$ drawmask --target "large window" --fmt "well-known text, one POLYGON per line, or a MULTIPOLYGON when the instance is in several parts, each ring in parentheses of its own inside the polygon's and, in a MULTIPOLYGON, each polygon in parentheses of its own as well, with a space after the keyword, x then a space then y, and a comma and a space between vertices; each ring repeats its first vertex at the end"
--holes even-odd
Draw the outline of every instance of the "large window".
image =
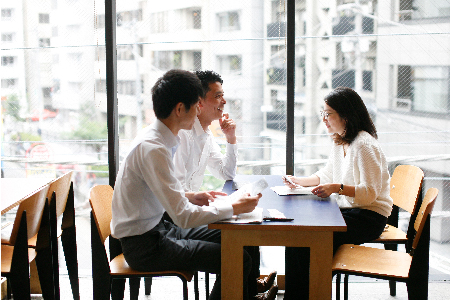
MULTIPOLYGON (((345 0, 295 1, 295 28, 287 28, 285 0, 260 0, 162 1, 118 0, 116 10, 117 78, 120 160, 139 130, 155 121, 151 96, 151 87, 163 73, 172 68, 191 70, 214 70, 222 75, 227 110, 237 124, 239 152, 238 174, 284 174, 286 170, 286 152, 294 152, 293 170, 296 175, 310 175, 324 165, 328 157, 331 142, 319 113, 323 105, 323 97, 337 86, 351 86, 361 95, 374 119, 380 142, 392 170, 399 164, 415 164, 425 171, 424 188, 437 187, 441 190, 435 210, 440 217, 432 217, 432 245, 431 278, 450 278, 450 272, 442 270, 439 254, 449 260, 450 226, 450 146, 449 89, 450 83, 449 4, 448 0, 405 0, 361 1, 345 0), (293 99, 288 99, 287 55, 289 51, 286 38, 290 29, 295 31, 294 88, 293 99), (294 101, 294 148, 286 147, 287 113, 288 101, 294 101)), ((63 1, 48 1, 42 6, 39 1, 7 1, 8 7, 2 5, 1 46, 2 168, 6 177, 36 176, 40 173, 58 175, 68 170, 75 170, 75 193, 77 210, 85 209, 89 188, 94 184, 108 182, 105 30, 107 17, 104 10, 105 1, 67 0, 63 1), (36 144, 44 144, 51 155, 48 161, 38 163, 26 156, 36 144)), ((206 175, 204 187, 220 189, 223 182, 206 175)), ((218 143, 225 149, 225 140, 217 124, 213 124, 218 143)))

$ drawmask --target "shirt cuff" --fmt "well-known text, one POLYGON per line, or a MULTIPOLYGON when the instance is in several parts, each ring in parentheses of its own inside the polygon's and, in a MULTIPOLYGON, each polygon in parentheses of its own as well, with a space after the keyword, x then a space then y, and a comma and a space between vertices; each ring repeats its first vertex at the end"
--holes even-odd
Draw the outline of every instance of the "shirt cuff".
POLYGON ((237 144, 231 144, 227 142, 226 144, 227 152, 229 151, 233 153, 235 153, 235 155, 237 155, 237 151, 238 149, 237 144))
POLYGON ((218 211, 218 214, 219 220, 228 219, 232 217, 233 215, 233 208, 231 204, 229 203, 214 203, 214 205, 218 211))

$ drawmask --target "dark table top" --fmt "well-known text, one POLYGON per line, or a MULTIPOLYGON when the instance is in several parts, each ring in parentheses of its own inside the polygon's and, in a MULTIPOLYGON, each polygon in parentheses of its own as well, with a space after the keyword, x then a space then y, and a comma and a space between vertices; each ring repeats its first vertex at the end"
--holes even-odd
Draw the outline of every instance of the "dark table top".
MULTIPOLYGON (((236 178, 232 181, 227 181, 222 190, 230 195, 234 191, 233 186, 233 181, 240 186, 246 183, 250 183, 265 178, 269 185, 262 193, 262 197, 259 202, 258 207, 264 208, 263 216, 269 216, 267 209, 276 209, 283 213, 288 218, 293 218, 294 220, 290 222, 285 222, 265 221, 261 224, 211 224, 209 228, 220 228, 225 229, 230 226, 264 226, 264 229, 270 230, 272 226, 277 226, 277 230, 295 230, 318 231, 346 231, 346 225, 336 201, 329 198, 322 199, 314 195, 297 195, 279 196, 269 187, 284 185, 280 175, 237 175, 236 178)), ((232 229, 239 229, 235 227, 232 229)))

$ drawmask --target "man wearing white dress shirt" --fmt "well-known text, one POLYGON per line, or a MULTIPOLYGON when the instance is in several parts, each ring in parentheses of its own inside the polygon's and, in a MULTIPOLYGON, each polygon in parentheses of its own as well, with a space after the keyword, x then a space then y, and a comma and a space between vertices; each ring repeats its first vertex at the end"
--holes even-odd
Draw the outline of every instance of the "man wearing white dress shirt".
MULTIPOLYGON (((200 80, 202 84, 204 95, 199 102, 200 113, 198 115, 191 130, 180 130, 178 134, 180 140, 180 144, 174 156, 175 175, 182 184, 186 192, 198 192, 203 182, 203 180, 206 168, 216 178, 224 180, 233 180, 236 174, 238 152, 236 134, 236 124, 224 110, 226 102, 222 85, 223 81, 220 75, 213 71, 196 71, 195 73, 200 80), (218 120, 222 131, 226 138, 226 147, 225 154, 222 154, 220 146, 216 142, 214 137, 209 127, 214 120, 218 120)), ((244 247, 252 258, 252 267, 250 278, 255 278, 255 280, 250 280, 248 289, 251 296, 255 296, 258 292, 262 293, 270 289, 276 276, 276 272, 272 272, 268 277, 258 280, 259 276, 259 262, 260 258, 259 247, 244 247)), ((266 294, 257 296, 257 299, 272 299, 276 293, 273 288, 270 296, 266 294)), ((210 191, 211 195, 216 192, 210 191)))
MULTIPOLYGON (((261 194, 251 197, 248 193, 232 204, 209 206, 209 201, 214 201, 214 196, 206 192, 185 192, 181 184, 174 175, 173 156, 179 143, 178 132, 182 129, 191 129, 198 113, 198 102, 203 93, 200 81, 192 72, 172 69, 157 81, 152 89, 153 106, 157 120, 151 125, 143 129, 134 140, 128 154, 120 166, 113 193, 111 231, 112 236, 120 240, 125 258, 131 268, 143 271, 177 270, 202 271, 217 274, 216 281, 209 299, 220 299, 221 293, 220 275, 221 261, 220 231, 207 229, 207 224, 232 217, 234 215, 253 211, 257 204, 261 194), (174 223, 168 222, 163 219, 164 211, 170 216, 174 223)), ((250 270, 251 258, 244 250, 244 288, 250 270)), ((249 298, 244 289, 244 299, 249 298)))
POLYGON ((236 124, 224 110, 226 102, 222 85, 223 81, 218 73, 211 71, 197 71, 196 74, 202 82, 203 91, 205 95, 200 100, 199 104, 200 112, 191 130, 180 130, 179 134, 180 140, 180 144, 174 157, 175 175, 183 185, 185 191, 198 191, 202 184, 205 171, 207 169, 217 178, 224 180, 230 180, 234 178, 236 174, 237 156, 238 156, 236 140, 236 124), (219 120, 220 127, 226 138, 226 151, 223 155, 209 127, 214 120, 219 120))

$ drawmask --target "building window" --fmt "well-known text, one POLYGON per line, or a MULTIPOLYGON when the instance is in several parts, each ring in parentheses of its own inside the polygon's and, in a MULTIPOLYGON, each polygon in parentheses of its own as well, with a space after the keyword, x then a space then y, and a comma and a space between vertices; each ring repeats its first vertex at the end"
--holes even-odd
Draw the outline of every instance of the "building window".
POLYGON ((155 51, 154 54, 154 64, 158 69, 163 70, 177 69, 181 68, 182 64, 182 55, 181 51, 155 51))
POLYGON ((121 26, 125 24, 127 24, 133 21, 142 21, 142 10, 134 10, 132 11, 126 11, 118 13, 117 14, 117 26, 121 26))
POLYGON ((231 12, 226 12, 217 14, 217 17, 219 25, 219 30, 220 32, 224 32, 240 30, 240 25, 239 12, 237 11, 229 11, 231 12))
POLYGON ((446 66, 442 67, 418 66, 411 66, 399 65, 398 72, 397 98, 395 102, 395 108, 424 112, 447 114, 450 112, 450 87, 448 83, 450 80, 450 67, 446 66))
POLYGON ((193 59, 194 69, 195 71, 199 71, 202 70, 202 52, 198 51, 194 51, 196 52, 193 52, 193 59))
POLYGON ((15 87, 17 83, 17 79, 2 79, 1 82, 1 88, 13 88, 15 87))
POLYGON ((39 23, 44 24, 48 24, 49 22, 49 14, 39 14, 39 23))
POLYGON ((400 0, 399 5, 399 20, 401 21, 422 19, 431 18, 442 17, 446 17, 450 16, 450 2, 446 1, 440 1, 418 0, 400 0))
POLYGON ((11 20, 12 16, 12 9, 10 8, 2 8, 1 11, 1 20, 4 21, 11 20))
POLYGON ((49 47, 50 45, 50 38, 40 38, 39 41, 39 47, 49 47))
POLYGON ((97 28, 105 28, 105 15, 98 15, 97 18, 97 28))
POLYGON ((228 55, 226 56, 219 56, 217 57, 219 69, 222 74, 232 73, 232 75, 240 75, 242 71, 242 57, 239 55, 228 55))
POLYGON ((129 95, 135 95, 136 93, 136 82, 134 81, 118 81, 117 84, 117 92, 118 94, 129 95))
POLYGON ((193 29, 201 29, 201 9, 197 9, 192 11, 193 29))
POLYGON ((149 25, 151 34, 152 33, 164 33, 168 32, 168 27, 169 29, 168 22, 168 13, 169 12, 165 11, 164 12, 160 12, 152 13, 150 17, 150 23, 149 25))
POLYGON ((4 66, 12 66, 14 63, 15 57, 11 56, 2 56, 2 58, 1 65, 4 66))
POLYGON ((134 60, 134 55, 130 47, 131 46, 117 46, 117 60, 134 60))
POLYGON ((53 88, 49 87, 43 87, 42 89, 43 97, 46 98, 50 98, 51 96, 51 89, 53 88))
MULTIPOLYGON (((118 82, 117 80, 117 92, 118 94, 127 95, 135 95, 136 93, 136 82, 134 81, 119 80, 118 82)), ((106 90, 106 80, 96 80, 96 91, 99 92, 105 92, 106 90)), ((141 85, 142 83, 142 78, 141 80, 141 85)), ((142 88, 144 87, 142 84, 142 88)))
POLYGON ((1 41, 6 42, 12 42, 13 40, 13 33, 2 33, 1 36, 1 41))

